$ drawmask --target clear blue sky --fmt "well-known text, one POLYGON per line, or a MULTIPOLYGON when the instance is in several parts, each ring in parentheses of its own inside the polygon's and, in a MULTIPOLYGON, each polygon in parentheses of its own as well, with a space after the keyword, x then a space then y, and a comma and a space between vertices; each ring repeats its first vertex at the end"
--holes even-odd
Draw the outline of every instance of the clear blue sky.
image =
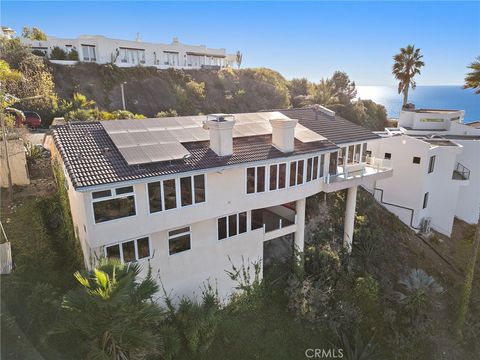
POLYGON ((287 78, 306 77, 313 81, 329 76, 337 69, 345 71, 360 85, 393 85, 394 81, 390 73, 393 54, 402 46, 412 43, 423 51, 426 66, 418 80, 418 85, 462 84, 467 65, 480 55, 480 2, 241 2, 135 2, 131 1, 115 2, 108 1, 64 2, 27 2, 2 0, 1 5, 1 24, 9 26, 20 32, 23 25, 38 26, 49 35, 60 37, 75 37, 81 34, 99 34, 114 38, 133 39, 139 31, 143 40, 153 42, 170 42, 174 35, 187 44, 204 44, 210 47, 224 47, 231 53, 239 49, 244 53, 244 67, 267 67, 277 70, 287 78))

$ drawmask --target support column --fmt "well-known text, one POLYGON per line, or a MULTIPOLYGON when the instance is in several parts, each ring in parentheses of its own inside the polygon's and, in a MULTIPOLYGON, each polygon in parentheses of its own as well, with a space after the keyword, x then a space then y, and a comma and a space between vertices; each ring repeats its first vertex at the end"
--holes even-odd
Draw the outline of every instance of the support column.
POLYGON ((356 203, 357 191, 358 186, 355 186, 348 189, 346 201, 346 207, 344 217, 344 234, 343 245, 347 250, 350 253, 352 249, 354 228, 355 214, 356 203))
POLYGON ((296 251, 303 252, 304 250, 304 244, 305 222, 305 214, 306 202, 306 198, 304 198, 296 201, 296 221, 297 229, 294 236, 294 243, 296 251))

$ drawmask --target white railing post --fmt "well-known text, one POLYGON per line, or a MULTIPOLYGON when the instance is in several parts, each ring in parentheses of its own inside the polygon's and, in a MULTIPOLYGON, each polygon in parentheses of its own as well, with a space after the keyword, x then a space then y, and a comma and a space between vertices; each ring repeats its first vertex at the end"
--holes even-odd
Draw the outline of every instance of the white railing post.
POLYGON ((279 227, 281 230, 283 226, 281 225, 283 225, 282 222, 282 218, 280 218, 279 221, 279 227))

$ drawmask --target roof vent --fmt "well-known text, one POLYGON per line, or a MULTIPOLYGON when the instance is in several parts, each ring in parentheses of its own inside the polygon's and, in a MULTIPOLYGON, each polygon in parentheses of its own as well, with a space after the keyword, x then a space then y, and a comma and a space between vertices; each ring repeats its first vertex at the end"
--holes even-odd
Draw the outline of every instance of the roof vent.
POLYGON ((313 105, 313 108, 317 111, 322 112, 327 115, 330 116, 335 117, 335 112, 321 105, 315 104, 317 105, 313 105))
POLYGON ((112 150, 108 147, 104 147, 103 152, 104 155, 108 155, 111 151, 112 150))

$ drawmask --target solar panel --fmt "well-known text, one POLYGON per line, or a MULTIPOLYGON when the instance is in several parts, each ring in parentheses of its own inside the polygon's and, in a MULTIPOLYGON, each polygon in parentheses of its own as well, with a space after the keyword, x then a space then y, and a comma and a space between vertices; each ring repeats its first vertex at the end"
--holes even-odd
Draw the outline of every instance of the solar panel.
MULTIPOLYGON (((206 120, 207 116, 185 116, 181 117, 173 117, 149 119, 106 121, 101 123, 116 146, 121 150, 122 155, 129 164, 135 164, 171 160, 180 159, 189 154, 188 150, 180 143, 184 143, 209 140, 209 132, 203 128, 203 124, 206 120)), ((282 119, 289 120, 289 118, 279 112, 262 112, 258 113, 252 113, 234 114, 235 124, 233 131, 233 138, 272 134, 272 130, 269 120, 274 119, 282 119)), ((298 123, 295 129, 295 138, 303 142, 309 142, 325 140, 322 136, 298 123)))

